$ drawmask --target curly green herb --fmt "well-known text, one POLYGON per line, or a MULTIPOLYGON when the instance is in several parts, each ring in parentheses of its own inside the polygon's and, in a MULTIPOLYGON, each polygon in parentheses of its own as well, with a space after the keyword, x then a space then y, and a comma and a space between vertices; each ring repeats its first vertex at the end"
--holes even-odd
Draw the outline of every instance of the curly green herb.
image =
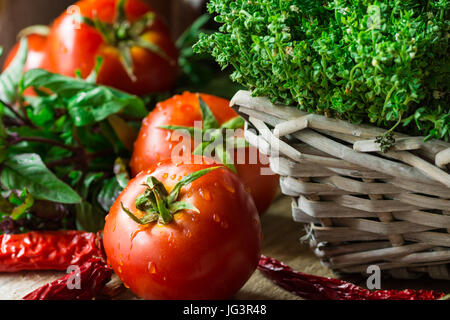
POLYGON ((216 21, 221 24, 220 31, 210 35, 203 35, 194 48, 196 52, 211 54, 223 68, 230 67, 234 69, 232 79, 252 90, 254 96, 267 96, 276 101, 291 105, 296 104, 300 109, 313 113, 323 114, 355 123, 372 123, 377 126, 389 129, 400 123, 395 129, 412 135, 421 135, 449 141, 450 113, 448 88, 450 83, 449 38, 450 22, 448 18, 450 2, 445 0, 391 0, 385 1, 363 0, 336 0, 332 1, 310 0, 210 0, 208 7, 211 13, 216 12, 216 21))

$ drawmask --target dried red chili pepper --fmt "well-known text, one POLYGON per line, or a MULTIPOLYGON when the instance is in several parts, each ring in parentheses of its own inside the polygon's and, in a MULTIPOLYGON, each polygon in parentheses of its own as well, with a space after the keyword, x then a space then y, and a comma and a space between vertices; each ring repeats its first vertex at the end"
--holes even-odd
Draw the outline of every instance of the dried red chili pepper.
POLYGON ((91 300, 100 295, 100 292, 111 277, 112 271, 106 264, 103 258, 91 258, 77 269, 71 273, 66 275, 59 279, 45 285, 27 295, 22 299, 26 300, 91 300), (79 277, 79 289, 71 287, 69 284, 74 284, 75 277, 79 277))
POLYGON ((313 300, 436 300, 444 297, 444 293, 428 290, 383 290, 371 291, 338 279, 328 278, 302 273, 294 270, 285 264, 275 259, 261 255, 258 268, 265 276, 281 287, 290 292, 303 298, 313 300))
POLYGON ((21 234, 8 235, 10 234, 0 235, 0 272, 15 272, 25 270, 65 270, 71 265, 81 265, 93 256, 104 257, 100 234, 77 231, 48 231, 44 232, 32 232, 21 234))

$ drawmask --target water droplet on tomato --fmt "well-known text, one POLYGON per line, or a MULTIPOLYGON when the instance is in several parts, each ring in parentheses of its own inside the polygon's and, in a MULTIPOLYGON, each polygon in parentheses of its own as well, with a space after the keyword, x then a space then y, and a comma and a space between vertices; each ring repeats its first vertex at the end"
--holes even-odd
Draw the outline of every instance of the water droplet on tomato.
POLYGON ((125 287, 125 288, 129 289, 130 287, 126 284, 128 283, 123 282, 123 283, 125 287))
POLYGON ((223 183, 224 188, 231 193, 235 193, 235 188, 233 186, 226 184, 228 183, 223 183))
POLYGON ((122 273, 122 269, 120 265, 118 268, 118 272, 119 274, 122 273))
POLYGON ((155 274, 156 272, 156 267, 155 263, 151 262, 149 262, 148 265, 148 272, 152 274, 155 274))
POLYGON ((205 190, 201 188, 200 187, 199 192, 200 196, 204 199, 208 201, 212 200, 211 199, 211 195, 209 191, 210 190, 205 190))
POLYGON ((131 233, 130 240, 131 244, 132 243, 135 237, 141 232, 146 230, 146 226, 139 226, 138 229, 137 229, 131 233))
POLYGON ((218 214, 213 214, 213 220, 216 222, 221 222, 220 216, 216 215, 218 214))
POLYGON ((192 235, 190 229, 186 229, 185 234, 185 235, 187 238, 191 238, 192 235))
POLYGON ((174 244, 174 239, 175 241, 173 233, 170 233, 168 237, 168 242, 170 247, 171 246, 174 244))
POLYGON ((176 174, 173 174, 171 177, 172 180, 175 180, 177 176, 176 174))
POLYGON ((228 222, 224 221, 221 222, 221 227, 224 229, 228 229, 229 225, 228 222))

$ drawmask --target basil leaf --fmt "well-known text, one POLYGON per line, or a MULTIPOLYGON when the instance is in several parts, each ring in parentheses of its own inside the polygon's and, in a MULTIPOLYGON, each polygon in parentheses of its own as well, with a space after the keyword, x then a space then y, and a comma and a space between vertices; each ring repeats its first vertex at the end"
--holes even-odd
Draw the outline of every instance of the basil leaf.
POLYGON ((45 70, 41 69, 35 69, 27 71, 24 75, 23 80, 21 86, 22 92, 29 87, 44 88, 49 89, 60 96, 65 98, 69 98, 80 91, 87 90, 94 88, 95 84, 85 81, 81 79, 65 77, 65 76, 59 74, 55 74, 45 70))
POLYGON ((13 209, 11 213, 11 218, 16 221, 22 219, 30 208, 33 207, 34 203, 34 199, 32 195, 25 189, 24 192, 25 192, 24 196, 23 203, 13 209))
POLYGON ((107 180, 106 180, 103 186, 98 195, 97 200, 102 209, 108 212, 115 201, 120 194, 123 190, 123 188, 119 183, 118 178, 114 177, 107 180))
POLYGON ((68 185, 56 177, 45 165, 38 154, 21 154, 12 157, 4 162, 4 166, 1 173, 1 182, 3 186, 11 190, 21 190, 25 188, 36 198, 49 201, 69 204, 74 203, 80 203, 82 198, 68 185))
POLYGON ((89 232, 96 232, 103 229, 105 222, 105 215, 103 211, 98 207, 93 205, 86 201, 84 201, 80 204, 76 204, 76 219, 75 223, 76 223, 77 230, 83 230, 89 232))
POLYGON ((27 58, 28 52, 28 42, 26 38, 22 38, 20 42, 20 46, 15 58, 9 66, 0 76, 0 99, 7 103, 12 103, 15 101, 17 94, 19 85, 27 58))
POLYGON ((12 204, 2 195, 0 197, 0 213, 7 213, 9 214, 13 209, 14 208, 12 204))
POLYGON ((81 189, 81 195, 85 198, 87 198, 89 193, 90 188, 95 182, 103 177, 103 173, 99 172, 89 172, 84 179, 82 188, 81 189))
POLYGON ((115 161, 115 162, 113 170, 117 181, 119 185, 122 189, 126 188, 130 180, 130 178, 127 169, 127 165, 125 161, 119 157, 115 161))
POLYGON ((114 165, 114 169, 115 177, 112 178, 105 181, 103 186, 98 195, 97 200, 100 205, 104 210, 108 212, 115 201, 120 194, 123 190, 128 184, 130 180, 129 173, 128 175, 126 164, 121 158, 117 158, 114 165))
POLYGON ((77 126, 82 126, 101 121, 105 119, 110 115, 114 114, 122 110, 127 102, 115 99, 112 92, 103 87, 99 87, 83 92, 81 92, 76 95, 69 101, 68 108, 69 113, 76 127, 77 126))
POLYGON ((60 97, 69 100, 68 105, 69 111, 76 125, 80 126, 102 120, 108 116, 118 112, 122 112, 134 117, 145 117, 148 112, 142 99, 119 90, 104 86, 99 86, 86 80, 67 77, 40 69, 34 69, 25 73, 22 83, 22 91, 29 87, 44 88, 48 89, 60 97))

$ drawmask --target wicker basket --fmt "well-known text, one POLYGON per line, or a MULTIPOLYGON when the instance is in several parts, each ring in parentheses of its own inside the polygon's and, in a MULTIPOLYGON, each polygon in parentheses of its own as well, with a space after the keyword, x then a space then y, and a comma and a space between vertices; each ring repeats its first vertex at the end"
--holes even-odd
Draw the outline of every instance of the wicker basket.
POLYGON ((249 143, 259 148, 262 153, 269 155, 272 170, 281 176, 280 181, 283 193, 292 197, 292 211, 294 220, 305 224, 309 241, 317 256, 328 266, 338 273, 366 273, 368 266, 375 264, 396 278, 416 278, 424 274, 437 279, 450 279, 450 178, 448 164, 450 160, 450 144, 436 140, 425 142, 423 137, 412 137, 395 133, 396 145, 388 152, 382 154, 374 138, 387 130, 363 125, 354 125, 344 121, 306 113, 291 107, 275 105, 265 98, 253 98, 248 91, 239 91, 231 101, 231 105, 247 120, 246 137, 249 143))

